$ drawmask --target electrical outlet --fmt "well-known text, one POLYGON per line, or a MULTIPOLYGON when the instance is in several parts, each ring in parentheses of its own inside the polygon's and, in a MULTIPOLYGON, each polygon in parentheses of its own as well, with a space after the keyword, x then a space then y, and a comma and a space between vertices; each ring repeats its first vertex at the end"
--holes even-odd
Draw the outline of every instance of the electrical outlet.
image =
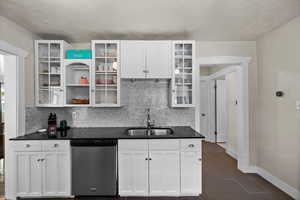
POLYGON ((78 120, 79 114, 79 113, 74 111, 73 113, 72 111, 72 120, 74 121, 78 120))
POLYGON ((300 100, 299 100, 297 101, 296 102, 296 110, 300 110, 300 100))

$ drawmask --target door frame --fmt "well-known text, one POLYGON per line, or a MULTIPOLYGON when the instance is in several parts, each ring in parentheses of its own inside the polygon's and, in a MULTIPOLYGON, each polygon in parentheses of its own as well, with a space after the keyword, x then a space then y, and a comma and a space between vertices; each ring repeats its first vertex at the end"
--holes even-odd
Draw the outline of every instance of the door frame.
POLYGON ((15 137, 25 134, 25 78, 24 72, 25 66, 25 59, 29 54, 25 51, 6 42, 7 41, 0 40, 0 53, 7 57, 5 62, 10 62, 11 64, 8 70, 4 69, 4 78, 6 83, 5 85, 6 97, 10 100, 5 102, 6 109, 5 122, 5 176, 5 198, 10 200, 12 199, 16 199, 16 172, 14 155, 14 151, 12 143, 9 139, 15 137))
MULTIPOLYGON (((234 65, 236 70, 239 84, 238 87, 238 95, 237 99, 239 103, 237 114, 237 119, 239 120, 237 124, 238 136, 238 169, 245 173, 251 172, 250 159, 250 155, 249 118, 249 77, 248 72, 249 64, 251 61, 251 57, 244 57, 222 56, 215 57, 198 57, 196 61, 197 76, 196 77, 196 99, 199 99, 194 103, 196 103, 195 112, 195 127, 197 131, 200 131, 200 114, 201 116, 200 107, 200 66, 217 65, 234 65)), ((230 69, 225 69, 221 71, 214 74, 214 76, 218 76, 221 74, 230 72, 227 70, 233 70, 233 68, 227 67, 230 69)))

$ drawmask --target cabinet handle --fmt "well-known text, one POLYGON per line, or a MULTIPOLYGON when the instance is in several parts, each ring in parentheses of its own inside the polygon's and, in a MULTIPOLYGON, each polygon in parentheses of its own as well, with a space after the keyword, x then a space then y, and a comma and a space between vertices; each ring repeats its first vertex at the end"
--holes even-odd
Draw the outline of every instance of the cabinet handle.
POLYGON ((149 73, 149 70, 143 70, 144 73, 149 73))
POLYGON ((45 158, 41 159, 42 163, 45 159, 43 159, 45 158))
POLYGON ((194 146, 194 144, 189 144, 188 147, 193 148, 194 146))
POLYGON ((30 144, 26 144, 26 148, 29 148, 30 146, 30 144))
POLYGON ((40 160, 42 159, 37 159, 38 162, 42 161, 40 160))
POLYGON ((145 158, 145 160, 148 160, 148 158, 145 158))
POLYGON ((149 158, 149 160, 152 160, 152 158, 149 158))
POLYGON ((54 147, 58 147, 59 145, 58 144, 54 144, 54 147))

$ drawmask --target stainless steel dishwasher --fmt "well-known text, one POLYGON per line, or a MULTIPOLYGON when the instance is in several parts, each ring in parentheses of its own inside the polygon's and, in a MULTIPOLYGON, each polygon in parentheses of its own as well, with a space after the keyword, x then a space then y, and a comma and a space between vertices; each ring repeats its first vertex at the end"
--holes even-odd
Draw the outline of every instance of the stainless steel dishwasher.
POLYGON ((72 152, 72 195, 79 196, 117 196, 117 140, 71 140, 72 152))

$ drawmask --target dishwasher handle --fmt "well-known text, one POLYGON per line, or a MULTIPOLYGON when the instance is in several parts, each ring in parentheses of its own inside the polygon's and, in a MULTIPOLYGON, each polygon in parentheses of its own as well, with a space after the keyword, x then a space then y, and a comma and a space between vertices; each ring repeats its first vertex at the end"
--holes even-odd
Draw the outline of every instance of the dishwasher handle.
POLYGON ((117 144, 117 140, 109 139, 105 140, 101 139, 91 140, 92 139, 88 140, 71 140, 71 146, 116 146, 117 144))

